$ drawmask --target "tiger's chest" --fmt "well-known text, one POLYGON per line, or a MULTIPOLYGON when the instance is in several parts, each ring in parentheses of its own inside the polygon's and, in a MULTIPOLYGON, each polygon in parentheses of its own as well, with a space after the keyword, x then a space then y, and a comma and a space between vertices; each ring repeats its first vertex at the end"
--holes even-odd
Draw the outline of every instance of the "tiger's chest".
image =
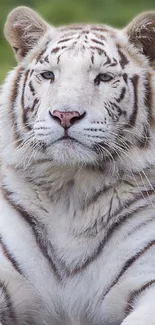
MULTIPOLYGON (((144 207, 144 212, 137 210, 136 222, 129 218, 129 208, 128 211, 128 221, 124 218, 126 209, 124 212, 122 219, 124 223, 120 222, 120 227, 117 219, 111 226, 105 236, 105 230, 106 226, 103 221, 102 214, 97 224, 96 221, 96 210, 92 210, 92 214, 80 214, 78 222, 71 220, 64 210, 61 215, 53 206, 51 210, 51 221, 45 210, 40 216, 40 220, 36 219, 35 215, 31 214, 22 207, 19 200, 15 206, 14 200, 9 201, 1 197, 0 212, 0 219, 1 239, 9 253, 6 255, 1 249, 0 253, 2 262, 10 268, 12 268, 16 265, 20 270, 22 276, 32 284, 39 294, 45 306, 46 313, 53 324, 60 324, 73 325, 102 324, 119 325, 124 316, 129 292, 134 285, 133 274, 135 277, 135 269, 128 270, 128 262, 138 253, 135 251, 149 239, 141 233, 135 232, 132 237, 127 234, 134 229, 138 229, 138 223, 142 223, 146 218, 145 204, 144 207), (80 228, 81 221, 80 217, 85 220, 80 228), (91 224, 86 221, 91 219, 91 224), (12 262, 16 260, 16 264, 12 262)), ((155 232, 153 228, 148 232, 150 240, 154 238, 155 232)), ((152 209, 148 215, 151 220, 152 209)), ((143 263, 147 266, 147 260, 143 263)))

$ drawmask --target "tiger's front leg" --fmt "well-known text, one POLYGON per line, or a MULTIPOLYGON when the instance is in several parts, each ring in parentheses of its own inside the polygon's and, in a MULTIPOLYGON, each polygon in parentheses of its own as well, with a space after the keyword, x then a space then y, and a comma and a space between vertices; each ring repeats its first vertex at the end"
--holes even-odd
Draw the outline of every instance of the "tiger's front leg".
POLYGON ((155 281, 152 286, 146 288, 146 290, 139 292, 140 293, 134 296, 136 297, 133 297, 133 301, 131 303, 131 309, 128 315, 121 324, 122 325, 155 325, 155 281))
POLYGON ((44 318, 43 316, 44 312, 44 308, 43 303, 35 289, 25 278, 12 269, 6 267, 0 266, 0 325, 26 325, 31 324, 36 325, 40 325, 44 324, 44 318))

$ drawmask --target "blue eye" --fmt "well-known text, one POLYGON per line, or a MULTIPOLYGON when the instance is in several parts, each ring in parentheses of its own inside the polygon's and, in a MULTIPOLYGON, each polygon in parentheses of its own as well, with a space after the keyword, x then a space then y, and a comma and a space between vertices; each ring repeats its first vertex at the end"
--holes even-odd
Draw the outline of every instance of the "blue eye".
POLYGON ((47 79, 53 81, 54 81, 55 77, 53 72, 49 71, 44 71, 46 72, 41 73, 42 78, 47 79))
POLYGON ((94 81, 96 85, 99 85, 101 81, 102 82, 108 82, 112 80, 113 78, 114 77, 110 74, 102 73, 104 74, 99 74, 95 79, 94 81))

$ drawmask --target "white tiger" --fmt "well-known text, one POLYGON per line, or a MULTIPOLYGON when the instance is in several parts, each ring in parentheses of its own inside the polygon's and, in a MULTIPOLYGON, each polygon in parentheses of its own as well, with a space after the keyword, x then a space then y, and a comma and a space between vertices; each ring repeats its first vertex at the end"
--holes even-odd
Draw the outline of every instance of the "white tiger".
POLYGON ((55 28, 46 23, 37 13, 27 7, 18 7, 11 12, 5 26, 5 34, 17 57, 18 65, 8 76, 1 89, 0 101, 1 171, 0 218, 0 324, 5 325, 30 324, 65 325, 155 325, 155 87, 155 73, 153 69, 155 56, 155 12, 144 13, 136 18, 122 31, 103 25, 77 25, 55 28))

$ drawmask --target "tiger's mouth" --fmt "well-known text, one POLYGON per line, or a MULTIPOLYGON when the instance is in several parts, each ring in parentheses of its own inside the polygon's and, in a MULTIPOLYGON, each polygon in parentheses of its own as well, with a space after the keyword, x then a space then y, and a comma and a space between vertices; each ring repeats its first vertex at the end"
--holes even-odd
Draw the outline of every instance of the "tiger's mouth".
POLYGON ((61 142, 65 141, 67 145, 67 141, 69 145, 70 142, 70 144, 73 143, 81 144, 81 145, 85 146, 83 143, 74 138, 69 136, 70 135, 65 134, 65 135, 59 138, 54 141, 51 141, 51 142, 47 144, 43 142, 40 141, 40 142, 44 147, 44 149, 51 147, 53 147, 51 146, 60 142, 61 142))
POLYGON ((66 141, 67 143, 67 141, 71 143, 72 141, 72 143, 76 143, 81 145, 86 146, 85 144, 78 140, 72 137, 67 134, 65 134, 65 135, 56 141, 54 143, 62 141, 66 141))
MULTIPOLYGON (((88 145, 81 141, 71 136, 70 136, 66 133, 61 137, 59 138, 52 142, 52 141, 49 143, 48 144, 44 143, 43 145, 44 149, 47 149, 51 147, 51 149, 53 145, 55 145, 60 144, 58 143, 64 144, 64 148, 66 148, 66 150, 72 147, 77 144, 78 145, 81 147, 86 148, 90 150, 92 149, 92 148, 88 146, 88 145)), ((76 148, 77 147, 73 148, 76 149, 76 148)))

